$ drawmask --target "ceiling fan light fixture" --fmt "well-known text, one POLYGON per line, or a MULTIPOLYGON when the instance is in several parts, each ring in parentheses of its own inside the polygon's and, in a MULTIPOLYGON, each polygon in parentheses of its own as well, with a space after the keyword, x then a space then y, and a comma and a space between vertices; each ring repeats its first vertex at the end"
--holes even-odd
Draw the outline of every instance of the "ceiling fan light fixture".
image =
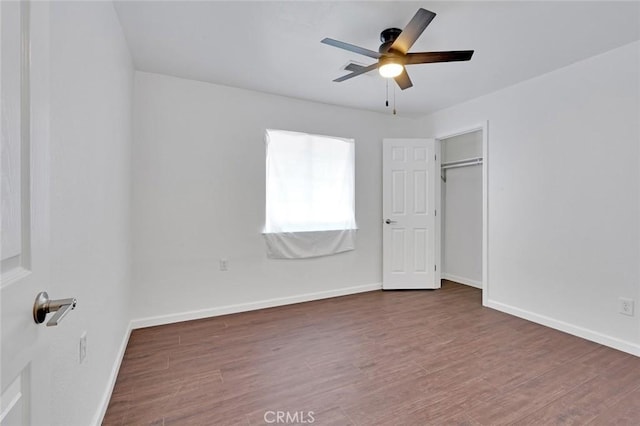
POLYGON ((380 61, 380 65, 378 69, 381 76, 385 78, 394 78, 398 76, 402 73, 404 68, 402 64, 396 61, 391 58, 386 58, 380 61))

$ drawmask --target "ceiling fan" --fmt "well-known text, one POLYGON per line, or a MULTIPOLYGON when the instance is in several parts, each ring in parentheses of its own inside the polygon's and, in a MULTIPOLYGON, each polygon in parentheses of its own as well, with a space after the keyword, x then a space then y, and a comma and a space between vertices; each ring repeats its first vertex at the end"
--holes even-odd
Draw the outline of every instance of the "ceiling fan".
POLYGON ((393 78, 402 90, 414 86, 405 69, 407 65, 442 62, 461 61, 471 60, 474 50, 407 53, 411 47, 434 18, 436 14, 421 7, 403 30, 396 28, 388 28, 381 32, 380 37, 382 43, 377 52, 354 45, 329 38, 322 39, 322 43, 343 49, 376 59, 377 63, 367 66, 362 66, 355 64, 351 64, 345 68, 350 73, 334 80, 334 82, 341 82, 377 69, 384 78, 393 78))

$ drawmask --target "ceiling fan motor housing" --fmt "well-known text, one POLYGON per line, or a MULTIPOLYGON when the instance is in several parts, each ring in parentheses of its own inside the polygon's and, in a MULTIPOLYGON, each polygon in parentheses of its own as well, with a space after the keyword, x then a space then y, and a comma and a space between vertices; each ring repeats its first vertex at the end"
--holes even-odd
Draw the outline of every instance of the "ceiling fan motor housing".
POLYGON ((396 28, 389 28, 384 30, 380 34, 380 40, 382 43, 379 48, 379 53, 387 53, 390 47, 400 34, 403 30, 396 28))

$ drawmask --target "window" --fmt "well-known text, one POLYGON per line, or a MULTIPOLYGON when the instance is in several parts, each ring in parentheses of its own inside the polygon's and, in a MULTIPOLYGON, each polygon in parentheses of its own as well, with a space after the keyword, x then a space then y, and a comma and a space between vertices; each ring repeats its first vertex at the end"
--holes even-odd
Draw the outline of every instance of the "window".
POLYGON ((266 221, 264 230, 270 254, 274 257, 308 257, 325 255, 353 249, 354 235, 356 227, 354 209, 354 139, 349 139, 277 130, 266 130, 267 153, 266 162, 266 221), (284 256, 283 249, 289 253, 284 256))

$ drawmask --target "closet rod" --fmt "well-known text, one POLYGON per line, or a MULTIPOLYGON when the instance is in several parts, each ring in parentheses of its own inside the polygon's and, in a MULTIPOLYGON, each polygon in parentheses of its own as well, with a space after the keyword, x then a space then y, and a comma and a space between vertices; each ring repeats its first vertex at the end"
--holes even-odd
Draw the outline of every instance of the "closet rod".
POLYGON ((470 166, 479 165, 483 163, 483 157, 477 157, 473 158, 445 163, 441 164, 441 169, 446 170, 446 169, 462 167, 470 166))

